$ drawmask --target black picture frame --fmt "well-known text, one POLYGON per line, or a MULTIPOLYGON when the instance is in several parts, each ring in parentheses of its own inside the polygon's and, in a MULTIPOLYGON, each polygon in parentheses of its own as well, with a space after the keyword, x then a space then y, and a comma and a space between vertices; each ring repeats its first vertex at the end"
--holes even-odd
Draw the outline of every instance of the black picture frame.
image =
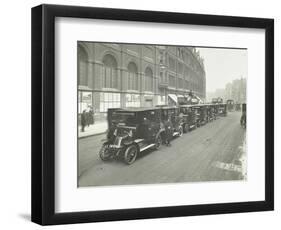
POLYGON ((41 5, 32 8, 32 210, 32 221, 42 225, 64 224, 92 222, 124 220, 148 218, 156 218, 216 214, 274 210, 274 204, 274 19, 269 19, 193 14, 134 10, 52 5, 41 5), (148 208, 129 209, 98 211, 63 213, 55 213, 55 45, 55 17, 62 17, 115 20, 162 23, 220 26, 248 28, 258 28, 265 29, 265 125, 265 144, 265 201, 195 205, 148 208))

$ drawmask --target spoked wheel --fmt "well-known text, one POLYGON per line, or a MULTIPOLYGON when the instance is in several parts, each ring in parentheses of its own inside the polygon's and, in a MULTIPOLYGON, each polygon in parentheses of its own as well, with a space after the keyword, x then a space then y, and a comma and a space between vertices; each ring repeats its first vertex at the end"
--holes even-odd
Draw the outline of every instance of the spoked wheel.
POLYGON ((129 165, 133 163, 136 159, 138 152, 138 150, 136 146, 135 145, 131 145, 125 150, 124 157, 124 162, 129 165))
POLYGON ((155 145, 154 149, 157 150, 161 147, 162 142, 161 135, 159 134, 155 141, 155 145))
POLYGON ((181 126, 180 125, 179 129, 178 133, 179 132, 178 136, 181 137, 183 134, 183 127, 181 126))
POLYGON ((101 149, 100 150, 99 155, 101 159, 101 160, 106 161, 110 160, 111 156, 111 154, 109 152, 108 147, 107 145, 103 145, 101 149))

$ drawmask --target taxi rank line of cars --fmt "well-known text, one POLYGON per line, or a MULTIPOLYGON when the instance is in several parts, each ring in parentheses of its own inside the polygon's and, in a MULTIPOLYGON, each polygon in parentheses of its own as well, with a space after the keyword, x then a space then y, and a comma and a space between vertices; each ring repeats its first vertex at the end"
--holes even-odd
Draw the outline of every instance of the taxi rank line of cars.
POLYGON ((104 162, 114 158, 118 158, 122 160, 127 164, 132 164, 137 158, 138 154, 148 149, 152 149, 156 150, 160 148, 167 135, 165 131, 165 123, 169 119, 172 129, 172 136, 181 136, 191 130, 217 119, 218 117, 227 115, 227 104, 220 103, 218 104, 202 104, 190 105, 168 106, 158 106, 150 108, 127 108, 125 109, 117 108, 108 109, 107 120, 108 118, 108 126, 107 137, 104 141, 100 150, 99 155, 104 162))

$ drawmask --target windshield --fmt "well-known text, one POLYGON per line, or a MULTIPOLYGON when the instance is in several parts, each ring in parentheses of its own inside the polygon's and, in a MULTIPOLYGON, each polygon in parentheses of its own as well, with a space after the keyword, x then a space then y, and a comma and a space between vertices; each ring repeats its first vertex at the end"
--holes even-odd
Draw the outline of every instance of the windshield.
POLYGON ((136 118, 136 114, 133 112, 114 112, 112 115, 112 122, 124 125, 136 125, 137 123, 136 118))

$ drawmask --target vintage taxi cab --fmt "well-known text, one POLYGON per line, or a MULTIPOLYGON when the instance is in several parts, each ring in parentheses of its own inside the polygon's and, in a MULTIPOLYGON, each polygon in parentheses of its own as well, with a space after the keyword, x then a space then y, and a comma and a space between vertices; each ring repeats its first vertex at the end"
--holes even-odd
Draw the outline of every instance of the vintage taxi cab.
POLYGON ((99 155, 103 161, 107 161, 114 158, 118 158, 123 160, 127 164, 132 164, 136 159, 139 153, 145 150, 150 149, 159 149, 162 143, 161 134, 164 130, 161 126, 161 113, 160 108, 128 108, 126 109, 120 109, 112 110, 108 111, 108 117, 109 125, 108 129, 107 138, 104 142, 100 150, 99 155))
POLYGON ((165 105, 161 106, 156 106, 161 109, 161 119, 162 123, 165 123, 169 118, 172 124, 173 134, 173 136, 182 136, 183 132, 183 117, 181 117, 179 112, 179 108, 174 106, 168 106, 165 105))
POLYGON ((207 107, 207 116, 208 122, 210 122, 214 120, 216 120, 217 116, 217 106, 214 104, 209 104, 205 106, 207 107))
POLYGON ((235 111, 234 110, 234 104, 235 106, 234 101, 235 100, 229 99, 226 101, 227 106, 227 110, 231 112, 235 111))
POLYGON ((208 121, 208 106, 204 104, 200 104, 192 106, 193 109, 196 113, 197 127, 199 127, 206 124, 208 121))
POLYGON ((223 104, 218 104, 218 113, 217 111, 218 116, 227 116, 227 104, 225 103, 221 103, 223 104))
POLYGON ((180 105, 179 107, 180 117, 181 115, 183 119, 182 120, 183 124, 182 125, 184 134, 185 133, 186 133, 192 129, 196 128, 197 127, 197 123, 198 119, 196 107, 191 105, 180 105))

